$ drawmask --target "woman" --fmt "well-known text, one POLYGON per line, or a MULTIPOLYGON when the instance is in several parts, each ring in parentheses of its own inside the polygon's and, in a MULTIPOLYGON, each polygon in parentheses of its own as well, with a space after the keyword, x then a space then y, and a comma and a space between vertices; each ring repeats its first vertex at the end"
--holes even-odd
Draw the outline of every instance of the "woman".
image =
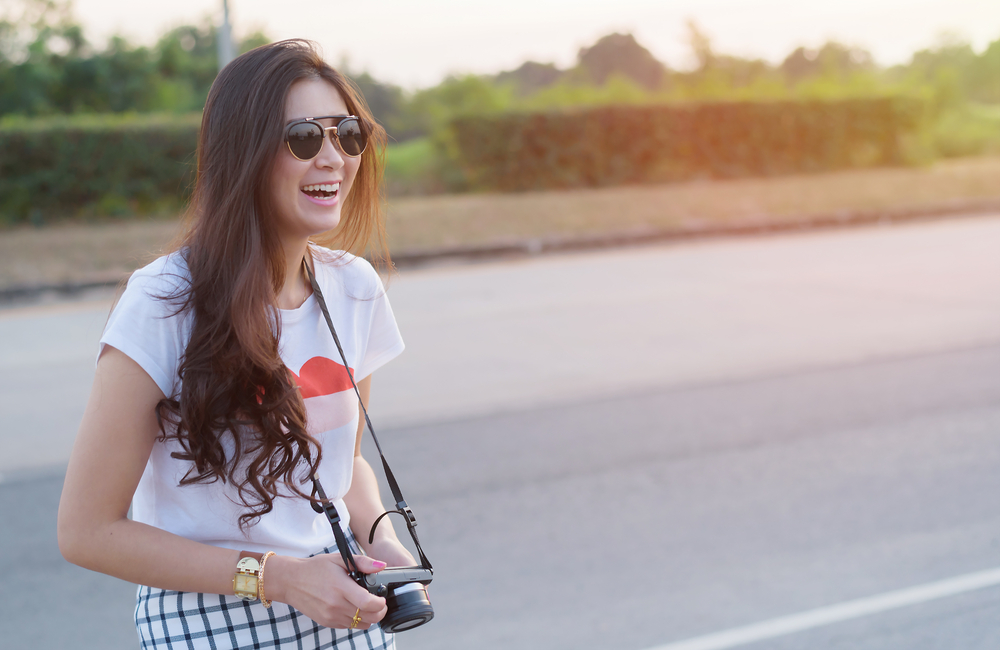
POLYGON ((142 647, 162 647, 167 640, 185 647, 325 647, 353 635, 352 647, 393 648, 393 638, 375 626, 386 613, 385 600, 361 588, 347 575, 327 519, 313 510, 307 478, 315 472, 342 517, 352 550, 362 573, 415 564, 385 517, 369 545, 367 532, 383 509, 374 472, 359 452, 363 420, 347 372, 352 372, 365 403, 371 392, 371 373, 404 349, 377 273, 364 259, 309 243, 324 232, 344 251, 384 250, 380 192, 383 133, 352 86, 304 41, 283 41, 249 51, 224 68, 210 90, 199 135, 197 180, 189 213, 189 229, 179 250, 134 273, 110 318, 101 342, 94 384, 69 465, 59 511, 59 547, 69 562, 140 584, 135 618, 142 647), (350 370, 343 366, 303 265, 315 274, 342 341, 350 370))

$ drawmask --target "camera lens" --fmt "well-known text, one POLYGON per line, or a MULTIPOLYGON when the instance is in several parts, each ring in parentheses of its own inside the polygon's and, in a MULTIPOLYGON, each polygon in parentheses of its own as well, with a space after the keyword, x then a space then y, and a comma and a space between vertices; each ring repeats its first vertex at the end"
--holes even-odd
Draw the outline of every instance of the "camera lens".
POLYGON ((414 628, 430 621, 435 615, 424 586, 418 583, 411 583, 404 589, 396 590, 386 599, 387 613, 380 623, 381 628, 388 633, 400 632, 414 628), (412 588, 414 584, 418 588, 412 588))

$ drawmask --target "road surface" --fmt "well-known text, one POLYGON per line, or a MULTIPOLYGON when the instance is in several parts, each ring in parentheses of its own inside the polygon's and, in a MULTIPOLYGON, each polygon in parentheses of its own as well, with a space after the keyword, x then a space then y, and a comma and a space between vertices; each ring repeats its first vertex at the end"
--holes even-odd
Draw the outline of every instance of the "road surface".
MULTIPOLYGON (((392 280, 390 295, 408 350, 374 378, 373 418, 420 524, 422 541, 438 572, 431 594, 439 614, 433 623, 399 637, 402 648, 659 648, 724 631, 1000 567, 1000 254, 1000 215, 887 227, 701 242, 407 271, 392 280)), ((107 313, 107 300, 0 311, 1 414, 0 439, 0 546, 8 560, 4 582, 17 596, 0 613, 0 626, 10 647, 134 648, 130 618, 133 586, 65 564, 54 545, 54 519, 62 473, 92 374, 95 342, 107 313)), ((725 648, 993 648, 1000 644, 1000 587, 986 587, 725 648)))

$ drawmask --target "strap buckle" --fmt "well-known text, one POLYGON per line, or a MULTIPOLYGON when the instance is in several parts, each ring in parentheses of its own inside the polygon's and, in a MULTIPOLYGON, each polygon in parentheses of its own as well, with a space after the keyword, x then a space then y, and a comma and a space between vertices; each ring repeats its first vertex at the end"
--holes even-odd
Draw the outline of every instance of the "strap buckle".
POLYGON ((324 501, 322 507, 324 512, 328 518, 331 524, 339 524, 341 520, 339 514, 336 509, 332 502, 328 501, 324 501))
POLYGON ((409 528, 415 527, 417 524, 415 516, 404 500, 402 500, 396 503, 397 509, 405 518, 409 528))

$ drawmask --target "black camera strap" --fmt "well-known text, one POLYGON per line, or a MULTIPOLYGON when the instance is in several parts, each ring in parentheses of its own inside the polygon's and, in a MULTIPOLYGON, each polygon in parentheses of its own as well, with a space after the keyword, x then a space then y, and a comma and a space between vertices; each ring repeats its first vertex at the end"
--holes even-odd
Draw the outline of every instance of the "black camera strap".
MULTIPOLYGON (((395 510, 385 512, 378 516, 372 526, 369 536, 369 544, 373 542, 375 530, 383 517, 396 512, 403 516, 420 558, 422 566, 427 569, 432 568, 420 545, 415 529, 416 519, 402 495, 397 482, 386 460, 347 360, 342 346, 336 331, 322 292, 312 270, 303 257, 303 265, 318 303, 324 316, 355 392, 367 426, 376 445, 390 490, 396 505, 395 510)), ((327 497, 316 474, 312 477, 314 497, 318 497, 319 503, 314 501, 312 505, 316 512, 326 514, 331 524, 337 544, 349 573, 357 580, 360 574, 347 544, 346 538, 340 525, 340 518, 333 503, 327 497)))

